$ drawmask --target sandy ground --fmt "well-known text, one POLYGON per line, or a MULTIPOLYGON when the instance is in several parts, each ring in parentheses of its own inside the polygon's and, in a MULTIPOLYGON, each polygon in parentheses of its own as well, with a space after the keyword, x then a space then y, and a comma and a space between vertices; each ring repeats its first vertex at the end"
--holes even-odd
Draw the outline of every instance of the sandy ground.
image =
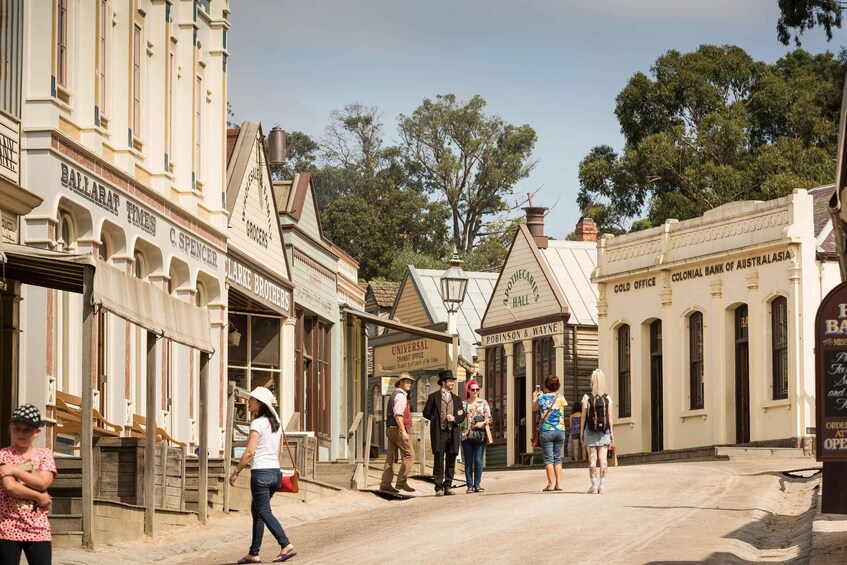
MULTIPOLYGON (((606 495, 590 495, 585 492, 589 484, 585 469, 564 470, 564 493, 540 492, 546 482, 542 470, 486 472, 483 478, 484 493, 436 497, 423 482, 417 497, 407 501, 386 501, 364 493, 346 493, 307 505, 289 505, 274 507, 298 553, 291 563, 384 563, 402 561, 409 563, 524 563, 531 562, 664 563, 704 562, 709 563, 809 563, 818 478, 795 478, 784 475, 784 471, 816 466, 812 459, 774 459, 762 461, 690 462, 610 468, 606 495)), ((211 525, 159 537, 144 544, 128 544, 94 553, 68 552, 56 555, 56 563, 79 564, 129 562, 218 564, 233 563, 245 554, 250 541, 250 516, 229 516, 214 520, 211 525)), ((270 562, 279 550, 266 531, 261 557, 270 562)))

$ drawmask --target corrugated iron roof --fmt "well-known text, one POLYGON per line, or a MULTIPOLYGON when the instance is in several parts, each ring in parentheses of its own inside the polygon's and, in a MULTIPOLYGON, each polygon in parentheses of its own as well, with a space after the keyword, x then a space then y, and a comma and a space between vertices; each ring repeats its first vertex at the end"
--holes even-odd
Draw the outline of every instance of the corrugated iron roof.
POLYGON ((568 323, 572 325, 598 325, 597 307, 598 297, 598 287, 590 281, 591 274, 596 267, 597 261, 596 242, 585 242, 550 240, 547 248, 540 250, 551 270, 554 278, 567 302, 570 315, 568 323))
MULTIPOLYGON (((487 304, 493 293, 499 273, 479 272, 466 272, 468 279, 468 285, 465 299, 458 312, 456 322, 460 340, 460 355, 468 362, 472 362, 474 356, 475 344, 481 342, 481 337, 474 331, 482 326, 482 318, 485 312, 487 304)), ((440 279, 445 271, 441 270, 418 269, 408 266, 409 272, 421 292, 424 304, 435 322, 447 322, 447 311, 442 299, 440 291, 440 279)))

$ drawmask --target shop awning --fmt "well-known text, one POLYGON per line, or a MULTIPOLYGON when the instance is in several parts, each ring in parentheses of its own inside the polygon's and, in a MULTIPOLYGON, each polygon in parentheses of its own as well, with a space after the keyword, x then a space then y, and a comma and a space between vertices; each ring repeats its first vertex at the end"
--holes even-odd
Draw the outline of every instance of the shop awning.
POLYGON ((446 332, 441 332, 407 324, 393 320, 379 317, 350 307, 345 305, 343 309, 343 313, 358 318, 367 323, 427 338, 446 343, 453 343, 454 337, 446 332))
POLYGON ((5 269, 6 279, 14 279, 26 284, 79 293, 83 291, 84 271, 86 267, 94 267, 93 302, 118 317, 178 343, 209 353, 215 352, 211 342, 209 315, 206 310, 176 299, 150 284, 130 276, 91 255, 61 253, 25 246, 5 243, 0 248, 0 277, 5 269))

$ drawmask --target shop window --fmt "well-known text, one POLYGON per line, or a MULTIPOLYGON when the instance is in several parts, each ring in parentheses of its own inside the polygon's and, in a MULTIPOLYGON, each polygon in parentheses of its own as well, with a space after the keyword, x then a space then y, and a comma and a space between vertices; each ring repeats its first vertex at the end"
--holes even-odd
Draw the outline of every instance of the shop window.
MULTIPOLYGON (((55 337, 54 372, 57 388, 62 391, 77 394, 81 393, 74 369, 75 365, 75 342, 74 337, 81 325, 81 316, 77 307, 81 302, 80 298, 72 293, 63 291, 56 291, 55 322, 53 333, 55 337)), ((59 217, 57 244, 57 249, 61 251, 68 251, 76 247, 76 240, 77 236, 76 227, 71 215, 66 212, 60 212, 59 217)))
POLYGON ((543 386, 545 380, 548 376, 556 374, 556 363, 554 342, 552 337, 548 336, 546 337, 534 340, 533 345, 533 358, 534 362, 533 369, 533 377, 534 383, 543 386))
POLYGON ((772 325, 771 329, 772 343, 772 378, 773 400, 788 399, 788 340, 787 299, 783 297, 778 297, 771 302, 771 319, 772 325))
MULTIPOLYGON (((147 330, 140 326, 133 326, 134 345, 133 348, 135 360, 132 366, 134 370, 134 386, 135 412, 138 414, 146 414, 146 408, 147 353, 147 330)), ((149 273, 146 258, 141 251, 134 252, 133 271, 134 277, 145 281, 149 273)))
MULTIPOLYGON (((228 345, 228 380, 234 381, 238 387, 249 391, 258 386, 267 387, 278 399, 280 383, 280 325, 281 321, 279 317, 237 313, 233 312, 229 316, 228 345)), ((246 405, 240 405, 238 409, 239 418, 246 418, 246 405)))
POLYGON ((700 312, 694 312, 689 317, 689 388, 690 410, 704 409, 704 384, 703 379, 704 373, 703 320, 703 314, 700 312))
POLYGON ((521 376, 525 376, 526 370, 526 358, 525 349, 523 343, 519 341, 514 343, 513 364, 513 372, 516 377, 521 376))
POLYGON ((505 440, 506 414, 507 401, 506 396, 506 362, 505 349, 502 345, 486 348, 485 367, 485 372, 482 378, 482 394, 489 404, 492 414, 492 421, 491 430, 494 440, 505 440))
POLYGON ((618 408, 619 412, 618 417, 622 418, 631 417, 631 373, 630 326, 625 324, 618 328, 617 333, 618 389, 618 408))

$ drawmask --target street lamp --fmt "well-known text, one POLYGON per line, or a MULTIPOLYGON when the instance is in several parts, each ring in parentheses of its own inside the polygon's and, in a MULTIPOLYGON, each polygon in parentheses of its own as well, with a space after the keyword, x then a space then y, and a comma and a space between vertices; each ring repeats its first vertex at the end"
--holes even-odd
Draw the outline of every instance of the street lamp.
POLYGON ((447 310, 448 315, 447 320, 447 329, 448 333, 454 336, 454 345, 452 354, 453 368, 454 372, 457 368, 458 364, 456 314, 465 298, 468 282, 468 277, 461 268, 462 260, 460 260, 455 246, 453 250, 453 255, 450 261, 450 266, 440 278, 441 288, 441 296, 447 310))

